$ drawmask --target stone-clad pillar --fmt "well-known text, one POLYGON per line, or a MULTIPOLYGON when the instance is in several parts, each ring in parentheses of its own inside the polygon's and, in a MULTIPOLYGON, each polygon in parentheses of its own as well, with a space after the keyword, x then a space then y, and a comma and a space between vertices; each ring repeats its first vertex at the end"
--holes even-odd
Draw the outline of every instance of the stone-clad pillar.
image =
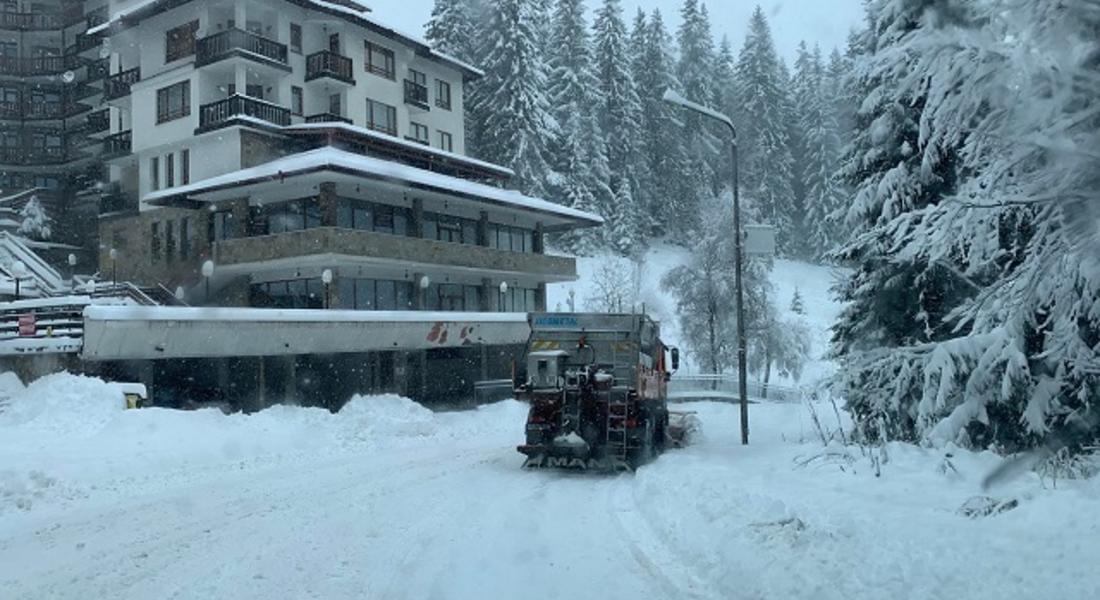
POLYGON ((336 184, 333 182, 324 182, 319 185, 318 202, 321 214, 321 222, 322 226, 331 227, 337 226, 338 217, 337 213, 338 209, 338 199, 336 189, 336 184))

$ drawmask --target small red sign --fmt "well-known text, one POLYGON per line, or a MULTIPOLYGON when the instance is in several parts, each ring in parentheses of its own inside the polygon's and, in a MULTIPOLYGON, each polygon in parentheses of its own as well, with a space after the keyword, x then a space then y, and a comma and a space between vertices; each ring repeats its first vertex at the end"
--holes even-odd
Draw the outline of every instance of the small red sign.
POLYGON ((32 337, 36 335, 36 319, 34 314, 24 314, 19 316, 18 325, 19 323, 19 335, 22 337, 32 337))

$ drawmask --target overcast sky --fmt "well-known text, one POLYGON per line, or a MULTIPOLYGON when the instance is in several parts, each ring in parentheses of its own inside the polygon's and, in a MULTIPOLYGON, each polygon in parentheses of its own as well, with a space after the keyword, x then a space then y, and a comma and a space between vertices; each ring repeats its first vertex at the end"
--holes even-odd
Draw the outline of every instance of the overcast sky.
MULTIPOLYGON (((788 63, 792 62, 798 42, 804 38, 809 44, 818 43, 826 54, 834 47, 844 48, 849 30, 859 25, 862 19, 861 0, 709 0, 707 4, 717 39, 724 33, 729 36, 736 52, 743 42, 749 17, 757 4, 761 5, 768 15, 777 47, 788 63)), ((374 11, 375 15, 405 31, 421 34, 430 14, 433 0, 364 0, 374 11)), ((673 30, 679 24, 679 9, 683 0, 622 0, 626 16, 631 20, 639 7, 649 12, 655 7, 660 8, 668 26, 673 30)), ((589 4, 594 7, 599 4, 599 0, 589 0, 589 4)))

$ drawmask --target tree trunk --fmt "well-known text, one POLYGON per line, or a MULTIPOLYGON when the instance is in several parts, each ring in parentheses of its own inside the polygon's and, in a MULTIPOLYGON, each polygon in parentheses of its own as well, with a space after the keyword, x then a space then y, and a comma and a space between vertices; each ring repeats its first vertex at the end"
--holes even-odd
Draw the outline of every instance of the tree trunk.
MULTIPOLYGON (((717 346, 716 315, 716 308, 715 304, 712 300, 708 308, 708 323, 709 345, 711 364, 711 373, 715 375, 719 374, 719 363, 717 346)), ((711 382, 716 390, 717 381, 711 382)))
POLYGON ((765 350, 765 367, 761 398, 767 400, 768 386, 770 378, 771 365, 772 361, 770 348, 765 350))

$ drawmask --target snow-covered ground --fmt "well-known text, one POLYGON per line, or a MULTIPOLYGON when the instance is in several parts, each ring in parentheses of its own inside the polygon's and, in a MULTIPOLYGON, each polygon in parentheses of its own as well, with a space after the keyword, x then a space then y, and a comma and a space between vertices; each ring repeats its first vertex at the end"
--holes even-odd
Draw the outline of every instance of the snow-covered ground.
MULTIPOLYGON (((993 492, 999 500, 1016 499, 1017 509, 974 520, 955 511, 979 492, 978 480, 1000 460, 992 455, 891 445, 879 477, 860 449, 821 445, 806 406, 761 404, 752 406, 752 446, 738 445, 736 408, 708 402, 692 405, 704 423, 705 438, 691 448, 667 453, 635 474, 612 476, 522 471, 514 446, 521 437, 525 408, 512 400, 469 412, 435 414, 395 396, 356 399, 339 415, 295 407, 277 407, 251 416, 159 410, 122 411, 117 389, 93 379, 55 374, 23 390, 6 382, 12 397, 0 416, 0 596, 6 599, 97 598, 380 598, 677 598, 1061 598, 1099 598, 1100 481, 1060 481, 1056 490, 1029 474, 993 492)), ((815 407, 826 428, 838 427, 831 405, 815 407)))
MULTIPOLYGON (((802 296, 805 314, 801 317, 811 333, 811 354, 800 379, 793 382, 773 373, 773 384, 814 387, 835 372, 835 363, 825 358, 830 338, 830 329, 842 309, 832 298, 830 290, 838 274, 836 268, 788 260, 776 260, 770 276, 776 295, 776 303, 784 320, 796 317, 789 311, 796 288, 802 296)), ((646 311, 661 322, 663 338, 667 344, 687 349, 681 338, 675 296, 662 288, 661 281, 666 273, 690 260, 690 249, 672 245, 660 245, 648 250, 642 262, 642 270, 638 278, 638 308, 644 305, 646 311)), ((548 289, 548 307, 552 310, 569 310, 570 291, 577 311, 590 310, 590 300, 597 295, 595 284, 598 271, 609 262, 619 263, 626 273, 631 271, 631 262, 616 256, 602 255, 577 258, 579 281, 572 283, 551 285, 548 289)), ((699 372, 692 362, 690 352, 685 352, 685 372, 699 372)))

